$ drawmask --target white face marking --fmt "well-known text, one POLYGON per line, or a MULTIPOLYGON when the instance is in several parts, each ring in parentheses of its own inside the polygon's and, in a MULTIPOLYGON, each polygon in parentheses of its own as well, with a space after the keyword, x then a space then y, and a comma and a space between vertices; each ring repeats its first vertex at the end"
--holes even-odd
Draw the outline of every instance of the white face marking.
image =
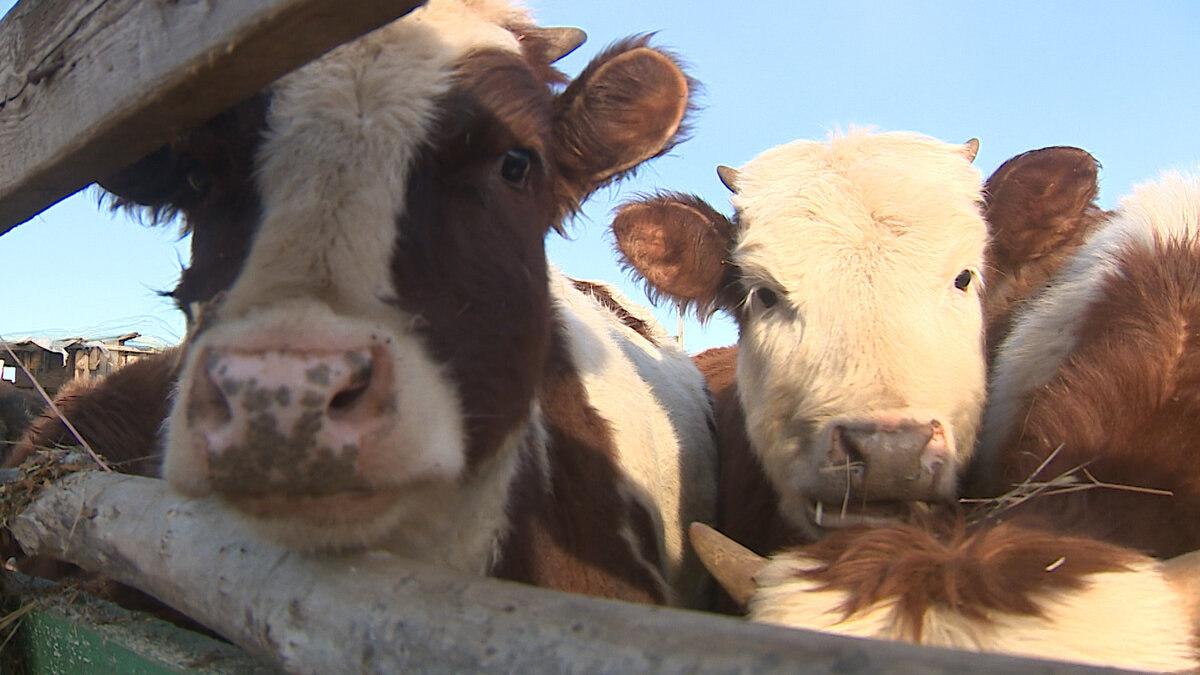
MULTIPOLYGON (((741 327, 738 370, 739 388, 751 439, 777 489, 801 503, 802 492, 813 487, 826 453, 814 447, 831 419, 861 416, 932 416, 944 426, 949 453, 962 463, 971 452, 983 398, 984 367, 982 315, 977 280, 986 241, 986 228, 979 209, 981 178, 958 147, 911 135, 851 133, 827 143, 797 142, 767 151, 740 170, 734 200, 742 230, 732 255, 750 292, 741 327), (955 280, 964 269, 976 277, 965 291, 955 287, 955 280), (770 290, 765 303, 756 289, 770 290)), ((807 520, 802 514, 792 513, 793 521, 807 520)))

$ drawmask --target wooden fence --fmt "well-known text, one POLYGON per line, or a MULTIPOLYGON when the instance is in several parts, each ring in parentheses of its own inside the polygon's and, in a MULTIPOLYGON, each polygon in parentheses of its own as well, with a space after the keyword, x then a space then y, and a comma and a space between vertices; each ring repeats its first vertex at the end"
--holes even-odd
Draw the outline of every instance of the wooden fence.
MULTIPOLYGON (((54 203, 146 154, 186 129, 203 122, 295 67, 412 9, 418 0, 21 0, 0 25, 0 234, 26 221, 54 203)), ((506 669, 602 672, 656 671, 913 673, 986 672, 1069 673, 1092 671, 1081 666, 846 638, 752 624, 729 618, 566 595, 487 579, 463 578, 415 565, 404 572, 405 616, 395 619, 388 643, 374 645, 377 661, 414 670, 506 669)))

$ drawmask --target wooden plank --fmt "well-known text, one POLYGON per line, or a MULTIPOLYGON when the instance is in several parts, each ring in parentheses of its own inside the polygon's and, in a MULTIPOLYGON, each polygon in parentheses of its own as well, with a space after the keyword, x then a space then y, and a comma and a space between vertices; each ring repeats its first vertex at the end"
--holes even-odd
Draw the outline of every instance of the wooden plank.
POLYGON ((49 487, 9 526, 25 550, 64 558, 144 589, 249 650, 291 672, 572 672, 605 673, 657 672, 852 673, 1075 673, 1104 672, 1080 665, 956 651, 791 630, 712 615, 591 598, 454 573, 382 553, 299 556, 259 540, 240 517, 215 499, 186 499, 172 493, 161 480, 84 471, 49 487))
POLYGON ((334 47, 402 15, 421 2, 417 0, 179 0, 168 2, 137 0, 21 0, 0 23, 0 189, 0 235, 98 179, 129 164, 178 135, 258 91, 264 85, 334 47))

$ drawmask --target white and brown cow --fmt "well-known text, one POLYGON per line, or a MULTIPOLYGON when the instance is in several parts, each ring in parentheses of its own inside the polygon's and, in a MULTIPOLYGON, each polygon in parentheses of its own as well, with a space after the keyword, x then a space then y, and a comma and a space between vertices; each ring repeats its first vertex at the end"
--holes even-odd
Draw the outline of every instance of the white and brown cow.
POLYGON ((648 602, 703 603, 707 576, 685 549, 684 525, 713 515, 715 458, 711 413, 702 377, 679 347, 638 310, 600 286, 578 286, 548 266, 542 240, 594 190, 675 145, 684 125, 691 83, 672 58, 636 37, 609 48, 568 86, 549 63, 581 42, 580 31, 538 28, 525 11, 496 0, 430 0, 423 7, 279 80, 264 92, 103 183, 126 204, 143 204, 156 214, 181 212, 193 236, 193 258, 173 296, 192 320, 165 429, 164 478, 186 495, 218 495, 246 514, 264 535, 300 550, 381 548, 455 569, 584 593, 648 602))
POLYGON ((1138 187, 1064 266, 1057 276, 1020 311, 1006 339, 999 345, 991 377, 977 472, 984 494, 1001 494, 1035 473, 1044 481, 1084 465, 1095 481, 1126 487, 1083 490, 1050 496, 1017 509, 1033 509, 1049 515, 1059 527, 1165 557, 1200 549, 1200 442, 1195 431, 1200 408, 1200 180, 1169 173, 1158 182, 1138 187))
POLYGON ((1200 417, 1200 349, 1191 326, 1200 325, 1200 181, 1172 174, 1139 189, 1093 230, 1042 289, 1021 305, 996 355, 977 463, 982 482, 999 494, 1025 481, 1026 488, 986 507, 999 510, 969 524, 965 513, 939 509, 907 522, 845 529, 815 544, 783 550, 767 561, 733 548, 708 529, 695 527, 694 541, 721 551, 712 558, 745 563, 715 568, 737 600, 748 602, 751 619, 856 636, 1063 659, 1143 670, 1176 671, 1200 669, 1200 553, 1196 553, 1200 473, 1193 421, 1200 417), (1075 482, 1037 488, 1075 470, 1075 482))
POLYGON ((718 522, 733 538, 764 554, 790 542, 815 539, 834 528, 892 515, 895 503, 913 500, 948 501, 957 497, 958 477, 972 451, 984 397, 985 366, 979 277, 987 240, 979 172, 971 165, 977 144, 955 145, 913 134, 852 132, 825 142, 799 141, 767 151, 739 170, 719 169, 738 214, 732 222, 696 197, 668 193, 623 206, 612 226, 623 258, 659 294, 708 314, 716 308, 730 313, 740 325, 739 345, 697 355, 697 362, 708 377, 717 410, 721 452, 718 522))

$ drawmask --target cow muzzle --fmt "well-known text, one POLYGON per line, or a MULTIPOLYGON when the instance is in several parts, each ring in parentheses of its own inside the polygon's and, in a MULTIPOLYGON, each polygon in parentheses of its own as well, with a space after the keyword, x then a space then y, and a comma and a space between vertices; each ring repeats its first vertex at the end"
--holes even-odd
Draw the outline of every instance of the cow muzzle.
POLYGON ((872 507, 882 515, 888 515, 887 503, 947 501, 955 497, 956 475, 952 443, 943 424, 935 419, 914 419, 879 416, 835 421, 824 435, 826 456, 820 468, 816 488, 809 493, 814 503, 814 516, 828 523, 830 511, 843 514, 850 510, 869 513, 872 507))
POLYGON ((194 437, 203 439, 211 488, 229 497, 254 499, 257 495, 311 497, 368 491, 370 479, 363 473, 360 459, 386 428, 393 403, 391 362, 377 345, 343 350, 245 350, 211 347, 199 359, 188 393, 187 422, 194 437))

